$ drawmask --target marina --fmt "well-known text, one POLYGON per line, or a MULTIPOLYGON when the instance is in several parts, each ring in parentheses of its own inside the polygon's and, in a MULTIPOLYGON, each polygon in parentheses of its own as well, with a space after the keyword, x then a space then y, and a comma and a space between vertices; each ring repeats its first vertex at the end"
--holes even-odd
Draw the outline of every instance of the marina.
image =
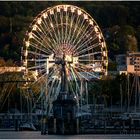
MULTIPOLYGON (((120 26, 123 24, 121 23, 112 27, 102 28, 107 19, 102 26, 100 23, 104 19, 98 10, 104 7, 97 5, 91 5, 93 9, 97 6, 97 11, 92 11, 89 7, 91 3, 84 9, 84 2, 80 2, 74 5, 69 2, 57 4, 48 4, 47 8, 43 9, 44 5, 37 8, 39 11, 34 13, 30 11, 21 17, 19 15, 25 13, 23 12, 12 17, 8 17, 8 27, 10 36, 7 37, 7 32, 0 31, 0 46, 4 47, 0 51, 0 83, 0 139, 135 139, 140 139, 140 53, 137 48, 139 44, 139 31, 136 36, 135 33, 138 31, 129 25, 120 26), (18 18, 23 20, 27 17, 28 26, 23 25, 16 27, 14 18, 18 18), (13 58, 9 58, 8 49, 11 53, 16 47, 19 52, 15 52, 13 58), (15 29, 22 37, 22 45, 18 41, 15 29), (99 21, 96 14, 102 17, 99 21), (15 48, 11 44, 17 44, 15 48), (9 49, 10 44, 13 47, 9 49), (21 30, 22 34, 18 31, 21 30), (7 45, 11 40, 12 42, 7 45)), ((120 3, 119 8, 129 9, 131 14, 131 5, 129 2, 124 5, 120 3)), ((4 2, 5 7, 12 6, 12 4, 4 2)), ((35 8, 35 2, 31 3, 26 2, 25 4, 34 5, 33 8, 35 8)), ((16 3, 24 9, 22 3, 16 3)), ((110 8, 111 11, 115 9, 110 8)), ((123 19, 122 17, 119 22, 123 19)))

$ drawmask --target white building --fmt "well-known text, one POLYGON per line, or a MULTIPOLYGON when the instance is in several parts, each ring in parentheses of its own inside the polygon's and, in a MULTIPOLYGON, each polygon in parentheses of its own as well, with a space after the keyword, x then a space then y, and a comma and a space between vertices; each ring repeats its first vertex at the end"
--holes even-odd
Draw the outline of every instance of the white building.
POLYGON ((140 52, 130 52, 126 54, 122 54, 116 55, 117 71, 120 73, 125 73, 128 74, 126 73, 138 74, 139 76, 140 72, 140 52))
POLYGON ((127 72, 130 73, 134 73, 139 75, 140 73, 140 52, 134 52, 132 53, 128 53, 127 56, 127 72))

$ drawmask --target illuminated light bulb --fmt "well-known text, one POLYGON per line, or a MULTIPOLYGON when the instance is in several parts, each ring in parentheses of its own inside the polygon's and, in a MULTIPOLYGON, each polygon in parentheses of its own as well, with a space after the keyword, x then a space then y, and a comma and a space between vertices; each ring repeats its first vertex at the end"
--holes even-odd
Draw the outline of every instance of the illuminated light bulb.
POLYGON ((30 44, 29 41, 26 41, 25 44, 28 48, 30 44))
POLYGON ((103 51, 103 56, 107 56, 106 51, 103 51))
POLYGON ((43 31, 38 27, 38 29, 41 33, 43 31))
POLYGON ((29 35, 29 39, 33 38, 32 32, 30 32, 29 35))
POLYGON ((57 12, 60 12, 60 7, 57 7, 57 12))
POLYGON ((42 22, 41 18, 38 18, 37 23, 40 24, 41 24, 41 20, 42 22))
POLYGON ((36 31, 37 27, 37 25, 34 25, 33 28, 34 31, 36 31))
POLYGON ((72 7, 71 10, 73 14, 75 10, 76 9, 72 7))
POLYGON ((69 62, 73 61, 72 60, 70 55, 66 55, 65 60, 69 62))
POLYGON ((53 10, 50 10, 50 13, 51 15, 55 13, 54 12, 53 10))
POLYGON ((97 26, 95 26, 94 29, 96 33, 99 31, 97 26))
POLYGON ((76 64, 78 63, 78 57, 73 57, 73 63, 76 64))
POLYGON ((26 57, 28 54, 27 49, 24 54, 26 57))
POLYGON ((89 24, 92 25, 93 25, 93 21, 91 20, 89 20, 89 24))
POLYGON ((66 13, 67 9, 67 6, 64 6, 64 10, 66 13))
POLYGON ((105 43, 103 41, 101 44, 102 48, 106 47, 105 46, 105 43))
POLYGON ((23 63, 24 67, 25 66, 27 65, 27 61, 26 59, 23 63))
POLYGON ((103 38, 101 36, 101 34, 98 35, 99 39, 103 38))
POLYGON ((51 22, 50 24, 53 29, 53 24, 51 22))
POLYGON ((36 75, 34 76, 38 76, 38 71, 36 70, 34 74, 36 75))
POLYGON ((107 66, 108 64, 108 62, 106 61, 104 61, 104 65, 107 66))
POLYGON ((88 19, 88 17, 85 13, 84 15, 84 19, 88 19))
POLYGON ((47 13, 43 13, 43 18, 46 18, 47 17, 47 13))
POLYGON ((78 15, 81 15, 82 11, 81 13, 81 10, 78 10, 78 15))

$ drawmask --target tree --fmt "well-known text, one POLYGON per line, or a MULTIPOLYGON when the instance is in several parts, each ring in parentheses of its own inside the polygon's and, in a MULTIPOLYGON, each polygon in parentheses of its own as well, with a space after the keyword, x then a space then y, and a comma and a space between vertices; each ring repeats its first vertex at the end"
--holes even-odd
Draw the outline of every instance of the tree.
POLYGON ((2 58, 0 58, 0 67, 2 67, 6 65, 6 63, 4 59, 2 58))
POLYGON ((126 43, 128 46, 128 51, 133 52, 134 52, 138 51, 138 47, 137 43, 138 45, 136 37, 131 35, 127 35, 127 43, 126 43))
POLYGON ((138 50, 140 50, 140 26, 138 26, 136 30, 136 36, 138 43, 138 50))

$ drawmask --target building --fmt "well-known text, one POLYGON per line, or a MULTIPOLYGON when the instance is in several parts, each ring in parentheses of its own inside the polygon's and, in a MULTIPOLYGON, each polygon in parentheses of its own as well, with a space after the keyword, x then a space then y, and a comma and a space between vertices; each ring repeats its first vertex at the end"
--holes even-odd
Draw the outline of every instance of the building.
POLYGON ((127 72, 129 73, 133 73, 134 75, 134 73, 139 75, 140 73, 140 52, 134 52, 132 53, 128 53, 127 56, 127 72))
POLYGON ((126 54, 122 54, 116 55, 117 70, 121 75, 121 73, 125 73, 128 74, 126 73, 138 74, 139 76, 140 72, 140 52, 129 52, 126 54))

